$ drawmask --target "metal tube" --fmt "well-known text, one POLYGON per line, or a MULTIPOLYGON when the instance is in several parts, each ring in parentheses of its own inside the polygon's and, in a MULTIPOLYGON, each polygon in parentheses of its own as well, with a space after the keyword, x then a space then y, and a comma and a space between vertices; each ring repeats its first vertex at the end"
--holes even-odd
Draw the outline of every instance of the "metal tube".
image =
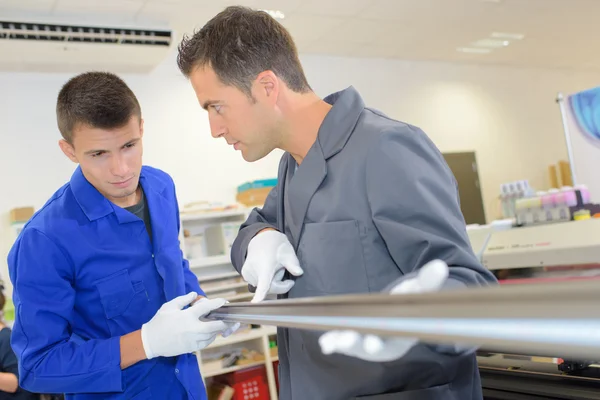
POLYGON ((228 304, 208 315, 208 319, 314 330, 349 329, 377 335, 417 338, 424 342, 444 344, 454 343, 477 346, 482 350, 567 358, 600 359, 600 298, 600 291, 596 282, 566 282, 549 284, 496 286, 422 294, 395 295, 381 294, 369 294, 274 300, 260 303, 238 303, 228 304))
POLYGON ((562 93, 558 93, 556 102, 559 104, 563 126, 564 133, 567 150, 572 181, 573 185, 577 185, 576 175, 574 165, 574 160, 573 151, 568 123, 567 117, 567 113, 564 102, 564 97, 562 93))

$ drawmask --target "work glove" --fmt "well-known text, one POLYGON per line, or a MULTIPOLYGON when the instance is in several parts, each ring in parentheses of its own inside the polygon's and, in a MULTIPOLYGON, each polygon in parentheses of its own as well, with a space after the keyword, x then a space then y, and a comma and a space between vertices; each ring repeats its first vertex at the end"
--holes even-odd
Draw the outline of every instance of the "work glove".
MULTIPOLYGON (((396 360, 404 356, 412 347, 418 343, 418 339, 406 338, 382 337, 370 334, 364 335, 354 331, 345 331, 338 330, 325 333, 319 339, 320 348, 324 354, 338 353, 374 362, 384 362, 396 360)), ((440 260, 435 260, 426 264, 420 269, 415 277, 404 280, 390 290, 390 294, 396 295, 416 293, 434 292, 440 290, 447 280, 449 273, 447 264, 440 260)))
POLYGON ((147 358, 151 359, 155 357, 170 357, 197 351, 211 344, 219 333, 225 335, 238 328, 239 324, 228 323, 221 321, 203 321, 199 319, 211 311, 219 308, 228 302, 224 299, 200 299, 188 308, 183 309, 197 298, 197 293, 191 292, 186 295, 180 296, 162 305, 153 318, 142 326, 141 331, 142 342, 147 358))
MULTIPOLYGON (((223 332, 221 334, 222 337, 227 337, 234 333, 238 330, 241 325, 240 323, 236 323, 226 322, 228 328, 223 332)), ((192 306, 196 303, 202 301, 207 301, 209 300, 205 297, 198 297, 197 299, 192 302, 192 306)), ((225 304, 226 304, 230 303, 226 299, 225 304)))
POLYGON ((250 242, 248 246, 246 259, 241 270, 241 274, 245 281, 256 288, 252 302, 258 302, 263 301, 267 294, 280 294, 287 293, 294 285, 294 280, 283 280, 284 275, 286 270, 295 276, 301 276, 303 272, 295 253, 293 247, 284 234, 274 230, 267 230, 256 235, 250 242))

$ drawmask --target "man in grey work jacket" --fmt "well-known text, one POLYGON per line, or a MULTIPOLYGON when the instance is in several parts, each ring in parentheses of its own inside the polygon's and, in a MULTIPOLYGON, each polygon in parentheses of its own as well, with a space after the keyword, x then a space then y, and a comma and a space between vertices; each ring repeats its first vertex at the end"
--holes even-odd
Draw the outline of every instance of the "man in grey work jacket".
MULTIPOLYGON (((241 7, 229 7, 209 21, 200 31, 184 39, 179 47, 178 66, 191 82, 201 106, 208 111, 212 136, 223 138, 250 162, 259 160, 277 148, 285 151, 279 166, 277 186, 270 193, 263 208, 254 210, 242 227, 232 250, 232 262, 248 283, 257 288, 254 301, 261 301, 268 293, 290 298, 385 291, 404 293, 495 283, 494 277, 479 264, 470 247, 459 203, 455 179, 438 150, 420 129, 392 119, 375 110, 366 108, 358 92, 352 87, 320 100, 307 83, 289 32, 266 13, 241 7)), ((280 400, 329 400, 359 398, 430 400, 470 400, 483 398, 474 350, 420 344, 413 340, 364 337, 355 332, 317 332, 293 329, 278 329, 280 400)))

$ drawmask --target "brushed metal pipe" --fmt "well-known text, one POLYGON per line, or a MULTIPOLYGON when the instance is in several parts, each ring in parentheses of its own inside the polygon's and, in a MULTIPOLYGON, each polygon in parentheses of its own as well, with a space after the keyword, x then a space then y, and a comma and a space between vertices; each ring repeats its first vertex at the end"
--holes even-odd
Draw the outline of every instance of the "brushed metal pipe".
POLYGON ((334 329, 349 329, 377 335, 417 338, 424 342, 435 344, 459 344, 476 346, 485 351, 514 353, 543 356, 585 359, 600 359, 600 286, 595 282, 580 281, 545 284, 481 287, 422 294, 395 295, 381 294, 366 294, 271 300, 258 303, 235 303, 227 304, 209 314, 206 318, 237 322, 323 331, 334 329))

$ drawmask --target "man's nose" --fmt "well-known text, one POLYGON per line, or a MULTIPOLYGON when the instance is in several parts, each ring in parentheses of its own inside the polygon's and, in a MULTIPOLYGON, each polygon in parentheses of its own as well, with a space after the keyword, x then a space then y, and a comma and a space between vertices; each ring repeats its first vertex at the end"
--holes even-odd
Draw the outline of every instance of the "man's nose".
POLYGON ((212 138, 217 138, 221 137, 226 133, 226 129, 223 123, 221 122, 219 118, 209 117, 209 121, 211 133, 212 138))
POLYGON ((119 156, 114 156, 111 161, 111 173, 116 176, 124 177, 127 175, 128 169, 127 163, 125 161, 123 157, 119 156))

